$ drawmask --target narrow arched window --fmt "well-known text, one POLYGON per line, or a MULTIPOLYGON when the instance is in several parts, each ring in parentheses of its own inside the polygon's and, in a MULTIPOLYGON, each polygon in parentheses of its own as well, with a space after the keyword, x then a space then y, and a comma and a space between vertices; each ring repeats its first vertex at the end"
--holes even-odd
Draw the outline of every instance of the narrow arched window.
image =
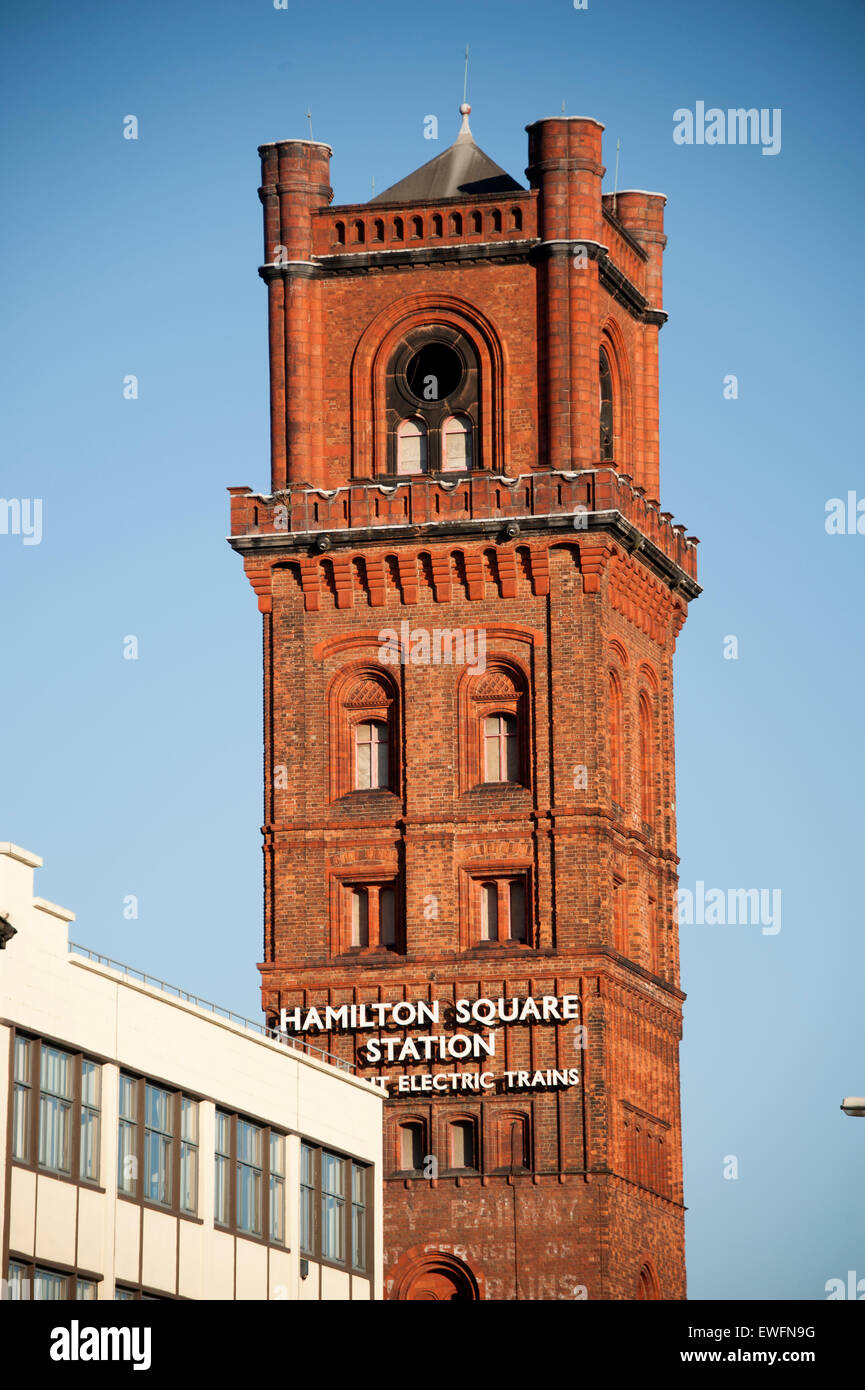
POLYGON ((434 214, 432 218, 432 235, 435 237, 441 237, 443 234, 443 217, 439 214, 434 214))
POLYGON ((373 225, 373 240, 379 242, 384 240, 384 223, 382 219, 375 219, 373 225))
POLYGON ((428 437, 426 424, 422 420, 412 418, 401 421, 397 434, 397 472, 401 474, 423 473, 427 471, 428 461, 428 437))
POLYGON ((420 1121, 409 1121, 399 1125, 399 1166, 402 1171, 417 1171, 423 1167, 424 1159, 424 1124, 420 1121))
POLYGON ((640 1300, 660 1300, 660 1292, 657 1277, 649 1264, 644 1264, 639 1271, 636 1298, 640 1300))
POLYGON ((515 715, 507 714, 493 714, 484 718, 484 782, 515 782, 519 780, 519 753, 518 722, 515 715))
POLYGON ((510 225, 512 230, 522 230, 522 214, 521 209, 517 207, 513 207, 510 212, 510 225))
POLYGON ((379 937, 381 945, 388 947, 396 946, 396 933, 395 892, 393 888, 385 886, 380 889, 379 898, 379 937))
POLYGON ((341 245, 345 245, 346 235, 346 229, 345 224, 342 220, 335 222, 335 238, 337 243, 341 245))
POLYGON ((477 1167, 476 1144, 476 1131, 474 1122, 470 1120, 461 1120, 450 1123, 450 1157, 451 1167, 455 1169, 473 1168, 477 1167))
POLYGON ((624 751, 623 744, 623 704, 621 683, 615 671, 609 671, 609 696, 610 708, 609 712, 610 746, 611 799, 621 807, 624 801, 623 782, 624 751))
POLYGON ((392 240, 400 240, 400 241, 404 239, 404 223, 402 217, 397 216, 393 219, 392 228, 392 240))
POLYGON ((645 822, 651 824, 654 817, 654 723, 651 705, 647 694, 642 691, 639 701, 639 733, 641 818, 645 822))
POLYGON ((453 212, 450 216, 450 235, 462 235, 463 229, 462 215, 458 212, 453 212))
POLYGON ((612 461, 614 457, 614 423, 612 374, 608 356, 605 350, 601 347, 599 357, 599 409, 600 431, 600 456, 602 461, 612 461))
POLYGON ((365 223, 361 220, 356 220, 353 224, 353 240, 358 243, 365 243, 365 223))
POLYGON ((481 885, 481 940, 490 941, 498 940, 498 886, 496 882, 486 882, 481 885))
POLYGON ((502 229, 502 214, 500 210, 494 209, 490 214, 490 229, 492 233, 500 233, 502 229))
POLYGON ((389 784, 390 762, 389 751, 389 733, 388 724, 384 721, 375 720, 358 723, 355 727, 355 789, 359 790, 387 788, 389 784))
POLYGON ((356 887, 351 890, 351 946, 365 947, 369 945, 369 894, 367 889, 363 887, 356 887))
POLYGON ((447 418, 443 425, 442 467, 444 471, 466 471, 472 468, 472 422, 466 415, 454 415, 447 418))
POLYGON ((473 211, 471 214, 471 231, 473 235, 478 235, 482 233, 482 214, 478 211, 473 211))
POLYGON ((412 238, 423 238, 423 222, 421 217, 417 216, 413 216, 411 219, 411 234, 412 238))

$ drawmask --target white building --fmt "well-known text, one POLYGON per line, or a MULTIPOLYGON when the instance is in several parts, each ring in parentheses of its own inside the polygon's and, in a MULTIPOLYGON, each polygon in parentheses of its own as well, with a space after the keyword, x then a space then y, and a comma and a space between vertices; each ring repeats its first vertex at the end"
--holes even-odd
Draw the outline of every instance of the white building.
POLYGON ((6 842, 0 851, 0 1037, 0 1134, 2 1276, 8 1298, 369 1299, 382 1297, 382 1092, 347 1068, 268 1037, 258 1026, 220 1013, 147 978, 69 946, 68 925, 74 914, 32 895, 37 856, 6 842))

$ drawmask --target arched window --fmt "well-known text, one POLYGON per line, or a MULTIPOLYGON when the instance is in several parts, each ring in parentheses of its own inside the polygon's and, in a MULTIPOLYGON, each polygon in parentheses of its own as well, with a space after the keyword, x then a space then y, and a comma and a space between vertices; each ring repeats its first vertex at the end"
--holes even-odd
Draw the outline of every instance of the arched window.
POLYGON ((354 786, 356 790, 363 790, 387 788, 390 784, 389 747, 389 731, 387 722, 382 720, 371 720, 358 723, 355 727, 355 777, 354 786))
POLYGON ((483 734, 484 742, 484 760, 483 765, 485 782, 519 782, 519 747, 518 724, 516 716, 512 714, 493 714, 485 717, 483 734))
POLYGON ((451 236, 462 235, 463 229, 462 215, 458 212, 453 212, 450 216, 449 228, 451 236))
POLYGON ((528 1118, 524 1115, 507 1113, 499 1117, 497 1124, 497 1167, 520 1171, 528 1168, 530 1164, 528 1118))
POLYGON ((398 1127, 399 1149, 399 1170, 404 1171, 417 1171, 423 1168, 425 1153, 424 1133, 425 1129, 424 1123, 418 1119, 402 1123, 398 1127))
POLYGON ((514 785, 530 786, 531 773, 530 707, 527 676, 516 664, 487 654, 485 672, 473 674, 469 669, 461 680, 459 689, 460 785, 461 793, 479 786, 514 785))
POLYGON ((402 217, 397 216, 393 219, 392 228, 392 239, 398 241, 404 240, 404 223, 402 217))
POLYGON ((479 894, 480 941, 508 941, 525 942, 527 938, 526 907, 526 882, 525 875, 478 880, 476 887, 479 894))
POLYGON ((398 689, 390 675, 372 666, 351 666, 335 677, 328 691, 330 795, 332 801, 348 795, 376 796, 398 790, 400 768, 397 753, 397 732, 399 725, 397 711, 398 689))
POLYGON ((654 819, 655 809, 654 758, 654 723, 652 707, 648 696, 644 690, 639 696, 639 732, 641 816, 643 821, 651 825, 654 819))
POLYGON ((428 434, 426 425, 421 419, 412 418, 402 421, 397 432, 397 472, 401 474, 413 474, 426 472, 428 463, 428 434))
POLYGON ((473 211, 470 216, 471 218, 471 233, 474 235, 480 235, 482 232, 482 215, 480 211, 473 211))
POLYGON ((445 419, 442 429, 442 471, 466 471, 472 469, 472 422, 466 415, 452 415, 445 419))
POLYGON ((624 790, 623 705, 622 688, 620 680, 616 672, 612 669, 609 673, 609 708, 611 792, 611 799, 621 807, 624 801, 624 790))
POLYGON ((640 1300, 660 1300, 660 1290, 658 1280, 654 1270, 650 1264, 647 1262, 642 1265, 638 1275, 636 1298, 640 1300))
POLYGON ((339 219, 335 224, 335 238, 337 243, 341 245, 345 245, 346 235, 346 230, 345 223, 339 219))
POLYGON ((432 218, 432 236, 437 237, 441 237, 443 234, 443 217, 439 214, 434 214, 432 218))
POLYGON ((369 893, 366 887, 355 887, 350 890, 351 898, 351 946, 367 947, 369 943, 369 893))
POLYGON ((614 423, 612 374, 607 353, 602 346, 599 355, 599 410, 600 432, 600 456, 602 461, 612 461, 614 457, 614 423))
POLYGON ((410 220, 412 238, 423 238, 423 222, 421 216, 413 216, 410 220))
POLYGON ((502 215, 500 210, 494 209, 490 214, 490 229, 492 233, 500 233, 502 229, 502 215))
POLYGON ((513 207, 510 211, 510 225, 512 230, 522 230, 522 210, 518 207, 513 207))
POLYGON ((365 225, 363 221, 358 219, 353 224, 353 240, 357 243, 364 243, 365 239, 365 225))
POLYGON ((452 1122, 449 1127, 449 1157, 451 1169, 476 1169, 477 1163, 476 1126, 474 1121, 469 1119, 463 1119, 452 1122))
POLYGON ((380 242, 384 240, 384 221, 378 218, 374 220, 373 227, 373 241, 380 242))

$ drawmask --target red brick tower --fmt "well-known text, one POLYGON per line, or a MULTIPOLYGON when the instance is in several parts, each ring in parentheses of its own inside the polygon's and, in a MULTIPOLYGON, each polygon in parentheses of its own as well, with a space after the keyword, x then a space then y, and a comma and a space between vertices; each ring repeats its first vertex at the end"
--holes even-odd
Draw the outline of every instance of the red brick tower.
POLYGON ((682 999, 678 970, 672 656, 689 600, 696 595, 696 543, 658 507, 658 339, 662 306, 663 196, 640 191, 602 195, 601 125, 588 117, 544 119, 529 126, 528 191, 497 167, 473 142, 466 108, 455 145, 368 204, 332 206, 327 145, 291 140, 261 147, 271 366, 272 493, 232 488, 232 537, 264 614, 265 919, 262 997, 268 1020, 386 1080, 385 1285, 390 1298, 621 1299, 685 1297, 678 1056, 682 999))

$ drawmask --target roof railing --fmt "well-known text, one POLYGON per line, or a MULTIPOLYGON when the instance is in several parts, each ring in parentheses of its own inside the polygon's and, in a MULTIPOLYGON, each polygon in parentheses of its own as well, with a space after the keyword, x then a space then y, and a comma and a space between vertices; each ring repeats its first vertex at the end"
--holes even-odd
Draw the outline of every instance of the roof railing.
POLYGON ((128 979, 133 980, 160 991, 176 999, 207 1011, 215 1016, 286 1046, 322 1060, 342 1071, 357 1074, 357 1066, 305 1041, 247 1018, 151 975, 89 949, 80 944, 69 941, 68 946, 69 952, 116 971, 128 979))

